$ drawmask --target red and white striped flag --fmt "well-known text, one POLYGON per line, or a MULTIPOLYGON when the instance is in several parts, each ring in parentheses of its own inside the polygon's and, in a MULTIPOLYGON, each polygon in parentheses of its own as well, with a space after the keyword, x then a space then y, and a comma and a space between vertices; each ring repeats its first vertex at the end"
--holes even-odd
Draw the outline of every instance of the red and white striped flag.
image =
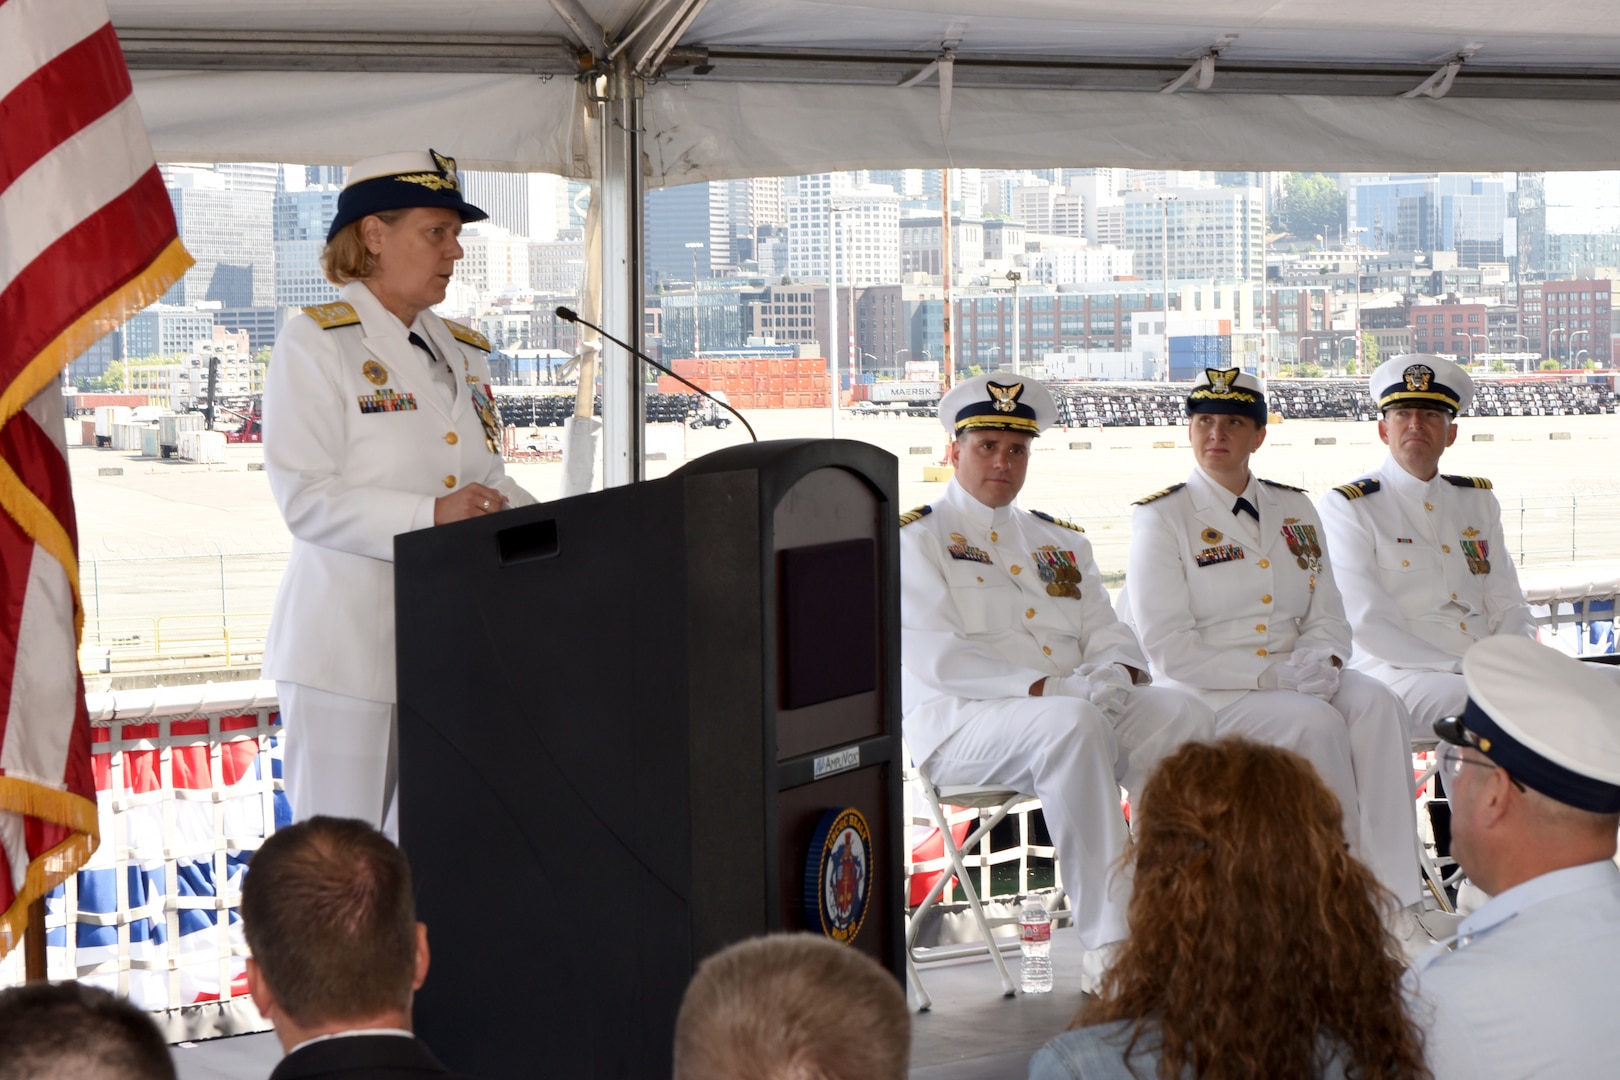
POLYGON ((90 734, 77 655, 84 614, 79 596, 76 523, 64 443, 60 374, 73 357, 165 292, 193 262, 177 239, 175 221, 103 0, 0 0, 0 957, 20 939, 29 905, 83 865, 98 843, 95 794, 90 765, 90 734))

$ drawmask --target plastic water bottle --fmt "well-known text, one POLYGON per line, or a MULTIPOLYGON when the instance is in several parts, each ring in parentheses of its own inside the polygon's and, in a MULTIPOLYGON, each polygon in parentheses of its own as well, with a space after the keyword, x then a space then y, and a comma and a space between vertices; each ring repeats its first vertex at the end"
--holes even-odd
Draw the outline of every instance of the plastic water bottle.
POLYGON ((1028 994, 1052 992, 1053 986, 1053 973, 1050 955, 1051 921, 1040 897, 1030 896, 1023 903, 1019 920, 1022 958, 1020 978, 1022 992, 1028 994))

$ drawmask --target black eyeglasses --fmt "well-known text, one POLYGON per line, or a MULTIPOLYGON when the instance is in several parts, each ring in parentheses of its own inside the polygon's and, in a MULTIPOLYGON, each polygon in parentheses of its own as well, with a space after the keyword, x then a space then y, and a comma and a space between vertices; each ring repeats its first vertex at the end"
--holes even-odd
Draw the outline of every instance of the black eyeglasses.
MULTIPOLYGON (((1463 765, 1472 765, 1495 769, 1503 768, 1496 763, 1488 760, 1467 759, 1461 755, 1461 747, 1455 744, 1442 742, 1438 748, 1438 757, 1440 773, 1448 780, 1460 776, 1463 765)), ((1522 783, 1504 770, 1504 773, 1515 788, 1522 792, 1526 790, 1522 783)))

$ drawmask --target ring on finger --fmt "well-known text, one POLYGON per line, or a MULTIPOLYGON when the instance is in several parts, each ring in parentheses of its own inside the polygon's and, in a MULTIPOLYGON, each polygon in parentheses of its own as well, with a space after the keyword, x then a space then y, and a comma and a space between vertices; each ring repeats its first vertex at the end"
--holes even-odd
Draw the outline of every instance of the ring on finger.
POLYGON ((491 505, 489 500, 487 498, 482 501, 482 509, 489 510, 491 505))

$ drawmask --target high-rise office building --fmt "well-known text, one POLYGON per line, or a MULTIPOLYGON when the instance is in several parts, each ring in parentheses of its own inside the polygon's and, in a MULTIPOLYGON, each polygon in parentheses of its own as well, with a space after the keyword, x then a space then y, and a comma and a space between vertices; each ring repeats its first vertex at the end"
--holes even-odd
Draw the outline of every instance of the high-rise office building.
POLYGON ((828 281, 835 256, 839 283, 891 283, 899 281, 902 265, 899 220, 900 196, 886 185, 858 184, 849 172, 792 177, 784 188, 789 230, 789 273, 795 281, 828 281), (837 221, 836 253, 831 242, 833 216, 837 221))
POLYGON ((1133 250, 1136 275, 1148 281, 1160 281, 1164 275, 1167 248, 1171 281, 1208 280, 1262 280, 1262 220, 1259 188, 1181 188, 1158 192, 1128 192, 1123 199, 1123 247, 1133 250))
POLYGON ((1515 252, 1514 239, 1510 234, 1507 184, 1500 175, 1450 174, 1404 175, 1356 180, 1347 190, 1346 216, 1351 232, 1360 232, 1364 244, 1374 250, 1396 252, 1455 252, 1459 266, 1476 267, 1485 262, 1504 262, 1515 252))
POLYGON ((181 239, 196 263, 164 296, 165 303, 189 305, 205 300, 216 301, 227 307, 272 306, 275 302, 275 280, 272 229, 273 179, 267 186, 262 175, 246 166, 219 167, 165 165, 163 171, 181 239))
POLYGON ((336 186, 325 185, 296 190, 283 190, 273 197, 273 240, 275 275, 275 306, 280 307, 300 307, 331 302, 337 299, 337 289, 326 279, 320 264, 320 256, 325 246, 327 231, 335 215, 340 191, 336 186))

